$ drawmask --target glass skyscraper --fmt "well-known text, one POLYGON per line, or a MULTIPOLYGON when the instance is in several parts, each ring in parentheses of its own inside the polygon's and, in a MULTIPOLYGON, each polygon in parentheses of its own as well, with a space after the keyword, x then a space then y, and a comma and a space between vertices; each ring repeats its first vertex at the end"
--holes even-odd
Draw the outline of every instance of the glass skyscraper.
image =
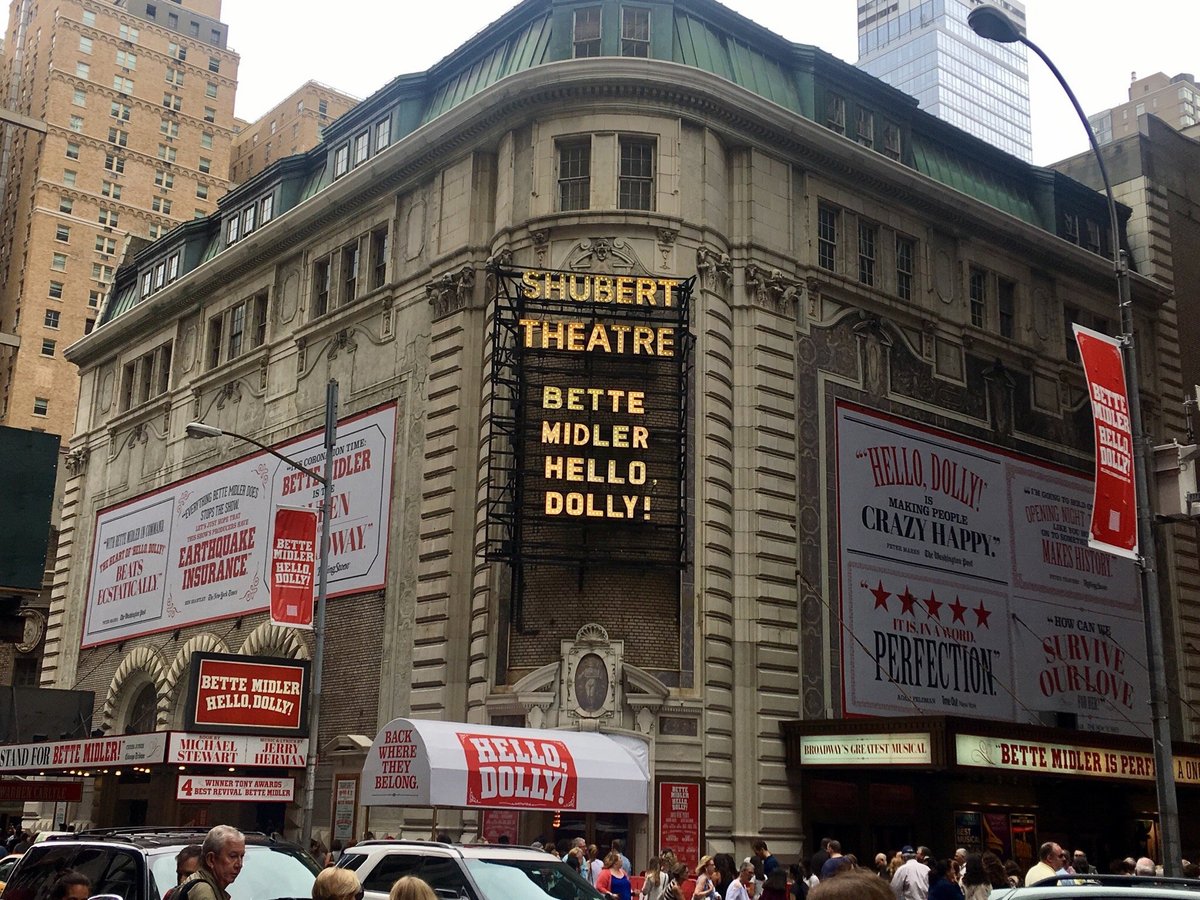
MULTIPOLYGON (((1023 44, 1002 44, 984 40, 973 33, 967 24, 967 15, 982 0, 858 0, 859 68, 918 99, 921 108, 1023 160, 1032 162, 1032 149, 1027 52, 1023 44)), ((1025 6, 1015 0, 994 0, 1024 29, 1025 6)))

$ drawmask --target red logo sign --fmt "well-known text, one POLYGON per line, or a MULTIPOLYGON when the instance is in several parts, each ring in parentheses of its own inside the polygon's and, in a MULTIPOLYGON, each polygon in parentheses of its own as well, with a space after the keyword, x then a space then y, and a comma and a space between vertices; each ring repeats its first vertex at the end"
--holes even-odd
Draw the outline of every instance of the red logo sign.
POLYGON ((80 802, 82 798, 82 781, 36 781, 0 780, 0 801, 21 802, 80 802))
POLYGON ((305 685, 305 671, 304 666, 206 658, 199 660, 194 707, 196 726, 236 726, 297 731, 302 728, 302 713, 305 685))
POLYGON ((574 761, 566 745, 562 741, 541 739, 507 738, 461 732, 457 735, 463 748, 468 772, 466 801, 469 806, 542 809, 572 809, 576 808, 578 784, 574 761))
POLYGON ((271 620, 273 624, 295 627, 312 628, 317 550, 316 532, 317 514, 312 510, 280 507, 276 511, 271 560, 271 620))
POLYGON ((1083 365, 1093 412, 1096 451, 1094 496, 1089 543, 1097 549, 1129 558, 1137 558, 1138 544, 1132 437, 1126 381, 1120 341, 1074 324, 1074 330, 1083 365))

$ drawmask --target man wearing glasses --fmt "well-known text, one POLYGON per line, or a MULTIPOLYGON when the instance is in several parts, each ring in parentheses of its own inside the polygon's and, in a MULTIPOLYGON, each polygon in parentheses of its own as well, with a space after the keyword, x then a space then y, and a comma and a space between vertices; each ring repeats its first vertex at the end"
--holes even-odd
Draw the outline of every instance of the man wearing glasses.
POLYGON ((1053 842, 1045 842, 1039 849, 1040 861, 1028 870, 1023 883, 1027 886, 1033 885, 1044 879, 1052 877, 1066 866, 1066 855, 1061 846, 1053 842))

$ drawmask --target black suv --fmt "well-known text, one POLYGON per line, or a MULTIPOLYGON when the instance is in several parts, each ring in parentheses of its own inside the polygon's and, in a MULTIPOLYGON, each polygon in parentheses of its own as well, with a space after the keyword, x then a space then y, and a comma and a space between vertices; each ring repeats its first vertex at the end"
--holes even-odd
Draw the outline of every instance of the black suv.
MULTIPOLYGON (((3 890, 3 900, 45 900, 60 873, 69 869, 79 871, 91 880, 91 894, 115 894, 127 900, 160 900, 176 883, 175 855, 188 844, 201 844, 207 831, 189 828, 115 828, 52 836, 30 847, 18 863, 3 890)), ((244 866, 236 881, 227 888, 234 900, 275 900, 279 898, 310 898, 313 882, 320 867, 298 846, 259 834, 247 833, 244 866)))

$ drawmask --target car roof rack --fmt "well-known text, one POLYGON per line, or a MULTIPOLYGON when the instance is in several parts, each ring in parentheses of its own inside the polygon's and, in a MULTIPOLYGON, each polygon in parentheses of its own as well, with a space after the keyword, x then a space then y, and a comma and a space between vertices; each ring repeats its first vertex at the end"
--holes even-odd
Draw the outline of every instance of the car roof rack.
POLYGON ((1200 888, 1200 880, 1196 879, 1166 876, 1145 875, 1087 874, 1082 873, 1072 874, 1056 873, 1027 887, 1037 887, 1061 885, 1088 886, 1134 886, 1179 885, 1200 888))
MULTIPOLYGON (((88 829, 76 832, 61 833, 47 836, 46 842, 68 842, 73 840, 118 841, 148 845, 179 844, 181 838, 195 838, 188 843, 200 844, 210 829, 196 826, 117 826, 112 827, 88 829)), ((291 844, 291 842, 256 831, 244 831, 243 833, 249 842, 255 845, 264 844, 291 844)))

